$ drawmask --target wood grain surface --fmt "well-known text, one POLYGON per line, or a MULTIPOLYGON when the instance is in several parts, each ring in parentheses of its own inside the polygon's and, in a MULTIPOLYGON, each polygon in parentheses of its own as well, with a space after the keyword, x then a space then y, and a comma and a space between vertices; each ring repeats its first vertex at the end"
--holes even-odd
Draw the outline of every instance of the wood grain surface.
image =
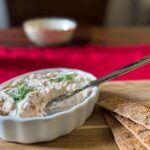
MULTIPOLYGON (((77 29, 77 30, 73 39, 70 43, 69 43, 65 45, 76 45, 93 44, 108 45, 113 46, 126 45, 145 44, 150 44, 150 27, 124 27, 116 28, 92 26, 88 27, 84 26, 79 26, 77 29)), ((0 32, 0 46, 15 47, 29 47, 34 46, 27 38, 25 35, 25 34, 22 29, 23 28, 11 28, 7 29, 1 29, 0 32)))
MULTIPOLYGON (((84 125, 79 128, 75 130, 70 134, 63 137, 57 139, 53 141, 44 143, 40 143, 29 145, 20 144, 7 142, 3 140, 0 140, 0 150, 53 150, 63 150, 67 149, 68 150, 72 149, 77 150, 111 150, 118 150, 118 148, 114 141, 112 134, 109 129, 101 112, 98 106, 95 106, 94 112, 84 125)), ((126 98, 143 103, 147 105, 150 105, 150 81, 127 81, 123 82, 119 81, 115 81, 111 82, 107 82, 101 86, 99 101, 101 100, 105 100, 106 98, 115 97, 122 97, 126 98)))

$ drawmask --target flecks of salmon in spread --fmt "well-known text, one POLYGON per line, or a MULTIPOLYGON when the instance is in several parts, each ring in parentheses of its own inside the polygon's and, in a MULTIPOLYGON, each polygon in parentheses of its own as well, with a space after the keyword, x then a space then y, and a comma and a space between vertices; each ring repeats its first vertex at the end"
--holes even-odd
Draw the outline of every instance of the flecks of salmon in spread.
MULTIPOLYGON (((1 115, 7 115, 19 117, 23 118, 41 116, 47 115, 44 109, 46 107, 47 103, 65 93, 70 92, 87 84, 90 82, 90 79, 80 74, 73 72, 61 73, 63 72, 51 72, 47 73, 37 73, 31 74, 22 79, 17 79, 10 84, 2 90, 0 92, 0 111, 1 115)), ((64 110, 68 109, 77 104, 81 102, 87 97, 90 90, 90 89, 87 90, 83 90, 85 91, 78 94, 77 94, 75 98, 69 101, 70 100, 65 100, 62 102, 56 102, 54 101, 49 109, 49 114, 51 114, 64 110)))

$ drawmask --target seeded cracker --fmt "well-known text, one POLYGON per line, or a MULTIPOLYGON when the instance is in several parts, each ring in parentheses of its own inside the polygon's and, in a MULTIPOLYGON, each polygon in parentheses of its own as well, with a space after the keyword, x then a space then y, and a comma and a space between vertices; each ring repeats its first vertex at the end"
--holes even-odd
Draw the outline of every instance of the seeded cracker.
POLYGON ((137 123, 138 123, 149 129, 150 129, 150 108, 147 107, 135 102, 132 102, 132 101, 121 98, 112 98, 105 100, 99 103, 100 106, 108 110, 116 113, 137 123))
POLYGON ((106 120, 110 127, 114 136, 115 140, 117 144, 120 149, 121 150, 147 150, 147 148, 145 148, 139 140, 130 132, 114 118, 110 115, 108 113, 104 112, 104 117, 105 115, 106 120))
POLYGON ((134 122, 127 118, 125 118, 115 113, 112 113, 113 116, 126 128, 139 139, 140 143, 141 141, 143 145, 149 149, 150 149, 150 130, 141 125, 134 122))

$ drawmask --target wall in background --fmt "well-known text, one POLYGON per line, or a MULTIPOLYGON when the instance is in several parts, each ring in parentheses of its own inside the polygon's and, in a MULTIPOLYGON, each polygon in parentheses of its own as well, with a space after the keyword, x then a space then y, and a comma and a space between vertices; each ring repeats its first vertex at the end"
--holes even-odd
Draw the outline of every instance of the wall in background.
POLYGON ((79 23, 80 25, 105 26, 137 26, 150 25, 150 0, 94 0, 29 0, 31 1, 23 0, 0 0, 0 28, 6 28, 10 26, 12 27, 16 26, 20 26, 22 23, 24 21, 31 18, 47 16, 49 17, 52 16, 59 16, 70 17, 76 19, 79 23))
POLYGON ((8 11, 7 7, 6 0, 0 0, 0 28, 5 28, 9 27, 9 20, 8 11))
POLYGON ((137 26, 150 25, 150 0, 115 0, 109 0, 106 13, 105 24, 107 26, 137 26))
POLYGON ((75 19, 80 23, 78 24, 91 25, 103 25, 104 16, 107 2, 107 0, 28 0, 7 0, 10 16, 10 20, 11 26, 16 26, 21 25, 22 22, 27 19, 35 17, 52 16, 61 16, 70 17, 75 19))

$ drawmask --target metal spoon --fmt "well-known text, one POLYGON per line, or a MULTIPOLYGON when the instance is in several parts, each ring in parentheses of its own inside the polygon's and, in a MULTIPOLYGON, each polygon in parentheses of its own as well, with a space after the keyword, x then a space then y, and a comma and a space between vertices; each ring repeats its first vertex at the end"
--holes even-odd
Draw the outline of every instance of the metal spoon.
POLYGON ((141 66, 150 62, 150 55, 148 56, 143 58, 139 60, 125 66, 109 74, 97 79, 97 80, 92 81, 88 84, 82 87, 71 92, 69 92, 54 99, 49 102, 46 106, 45 110, 46 112, 46 108, 48 111, 48 108, 54 100, 55 101, 62 101, 82 91, 88 88, 89 87, 91 87, 99 85, 103 83, 104 82, 119 76, 135 69, 140 67, 141 66))

